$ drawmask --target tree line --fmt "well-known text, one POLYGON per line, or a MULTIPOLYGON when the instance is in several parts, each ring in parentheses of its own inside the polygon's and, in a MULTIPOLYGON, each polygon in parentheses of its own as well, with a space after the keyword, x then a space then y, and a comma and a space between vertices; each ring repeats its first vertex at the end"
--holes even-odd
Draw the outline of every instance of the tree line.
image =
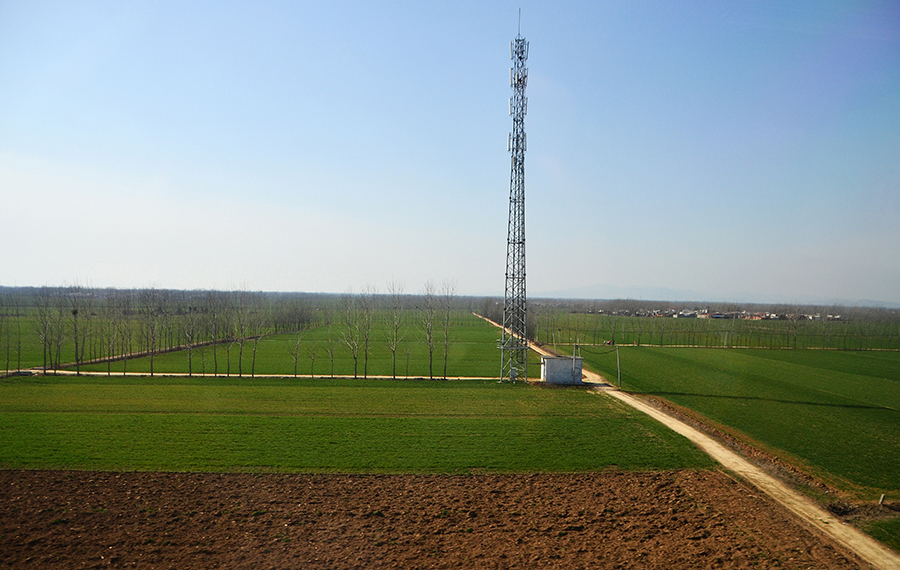
POLYGON ((391 354, 392 375, 396 377, 401 345, 416 336, 427 348, 429 377, 447 376, 452 317, 455 306, 455 284, 446 281, 439 287, 429 280, 419 295, 406 295, 402 284, 390 283, 385 294, 370 286, 360 293, 330 294, 271 293, 245 291, 187 291, 150 288, 127 290, 80 287, 0 288, 0 348, 6 371, 17 371, 36 366, 46 371, 72 367, 78 374, 85 364, 106 363, 109 374, 113 362, 122 362, 121 372, 127 373, 129 359, 147 358, 152 376, 157 355, 180 350, 187 354, 187 374, 195 373, 194 351, 203 349, 203 369, 218 375, 255 375, 257 350, 261 339, 272 334, 292 333, 324 325, 335 331, 322 346, 305 343, 297 334, 290 349, 295 375, 302 356, 306 356, 313 364, 321 349, 330 360, 333 372, 336 350, 346 348, 353 360, 353 376, 368 377, 370 352, 375 342, 385 342, 391 354), (377 323, 378 339, 375 335, 375 319, 388 319, 377 323))
MULTIPOLYGON (((130 290, 96 289, 78 286, 31 288, 7 288, 0 297, 0 342, 6 361, 5 370, 22 370, 24 359, 39 353, 40 366, 44 371, 69 366, 78 371, 84 363, 123 361, 126 372, 128 359, 148 355, 152 372, 154 357, 163 352, 182 349, 188 351, 189 369, 193 366, 192 350, 202 346, 213 346, 214 371, 219 372, 219 347, 224 352, 251 350, 254 355, 259 339, 268 334, 299 330, 312 325, 315 318, 309 300, 300 295, 270 294, 246 291, 183 291, 151 288, 130 290)), ((224 358, 222 366, 230 366, 230 358, 224 358)), ((244 359, 239 357, 237 366, 242 367, 244 359)))

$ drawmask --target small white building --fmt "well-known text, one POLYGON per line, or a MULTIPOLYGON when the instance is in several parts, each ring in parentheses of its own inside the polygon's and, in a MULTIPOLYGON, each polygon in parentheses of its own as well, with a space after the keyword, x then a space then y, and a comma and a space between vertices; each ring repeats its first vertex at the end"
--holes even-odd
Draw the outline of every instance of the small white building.
POLYGON ((558 356, 542 356, 541 373, 541 380, 549 384, 572 385, 578 385, 582 383, 582 375, 583 359, 580 357, 558 356))

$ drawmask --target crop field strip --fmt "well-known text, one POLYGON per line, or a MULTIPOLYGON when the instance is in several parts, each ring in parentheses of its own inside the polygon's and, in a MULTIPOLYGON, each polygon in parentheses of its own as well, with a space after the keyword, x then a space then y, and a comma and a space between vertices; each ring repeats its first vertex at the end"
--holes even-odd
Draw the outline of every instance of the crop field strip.
POLYGON ((132 470, 370 472, 587 472, 611 468, 644 470, 712 467, 712 462, 684 439, 638 413, 611 401, 603 403, 582 390, 555 390, 481 382, 438 382, 297 380, 247 386, 245 380, 219 381, 192 380, 186 387, 171 379, 157 384, 113 377, 93 385, 89 379, 44 379, 0 385, 0 465, 6 467, 132 470))

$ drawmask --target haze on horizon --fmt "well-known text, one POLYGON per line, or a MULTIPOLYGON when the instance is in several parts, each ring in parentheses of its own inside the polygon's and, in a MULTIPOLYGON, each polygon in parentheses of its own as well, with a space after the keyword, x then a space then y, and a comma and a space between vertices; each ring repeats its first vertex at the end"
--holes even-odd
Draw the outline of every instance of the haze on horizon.
POLYGON ((420 292, 425 282, 454 281, 460 295, 503 295, 509 179, 509 42, 516 35, 518 8, 522 8, 521 33, 530 41, 526 159, 528 295, 653 298, 656 293, 748 302, 900 302, 900 4, 893 2, 697 2, 685 6, 661 2, 431 3, 3 2, 0 10, 0 286, 64 285, 339 292, 402 283, 408 293, 420 292))

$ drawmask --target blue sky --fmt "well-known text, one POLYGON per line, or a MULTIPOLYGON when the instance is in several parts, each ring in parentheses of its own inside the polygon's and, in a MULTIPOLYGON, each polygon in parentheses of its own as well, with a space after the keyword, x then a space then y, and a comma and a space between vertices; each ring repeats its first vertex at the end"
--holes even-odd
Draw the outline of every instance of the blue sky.
POLYGON ((458 294, 503 295, 509 179, 509 41, 516 36, 518 8, 522 8, 521 34, 530 41, 526 170, 528 294, 787 302, 858 301, 900 302, 900 4, 893 2, 325 2, 0 2, 0 284, 196 288, 344 292, 400 282, 410 294, 421 291, 425 282, 455 281, 458 294))

